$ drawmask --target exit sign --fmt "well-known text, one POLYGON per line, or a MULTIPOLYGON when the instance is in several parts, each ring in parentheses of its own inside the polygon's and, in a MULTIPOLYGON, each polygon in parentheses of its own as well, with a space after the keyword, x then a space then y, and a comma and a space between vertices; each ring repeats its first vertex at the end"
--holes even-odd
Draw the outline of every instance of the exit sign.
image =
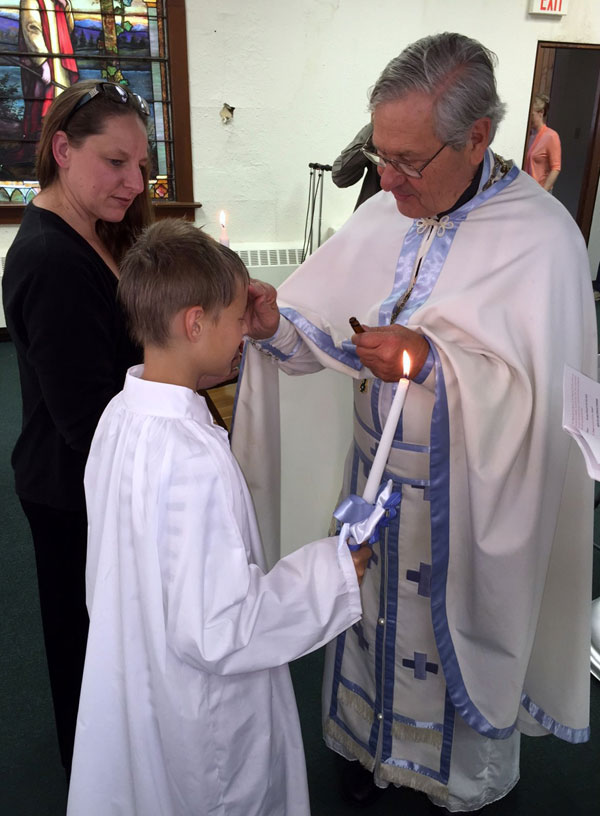
POLYGON ((568 0, 530 0, 529 13, 534 14, 565 15, 568 9, 568 0))

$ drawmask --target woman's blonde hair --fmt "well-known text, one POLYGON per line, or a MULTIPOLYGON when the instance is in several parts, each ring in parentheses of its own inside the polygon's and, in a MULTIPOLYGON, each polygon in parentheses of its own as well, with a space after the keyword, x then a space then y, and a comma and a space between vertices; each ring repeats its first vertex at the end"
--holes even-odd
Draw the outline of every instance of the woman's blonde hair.
POLYGON ((548 112, 550 99, 546 94, 535 94, 533 100, 532 109, 537 112, 541 112, 545 121, 548 112))

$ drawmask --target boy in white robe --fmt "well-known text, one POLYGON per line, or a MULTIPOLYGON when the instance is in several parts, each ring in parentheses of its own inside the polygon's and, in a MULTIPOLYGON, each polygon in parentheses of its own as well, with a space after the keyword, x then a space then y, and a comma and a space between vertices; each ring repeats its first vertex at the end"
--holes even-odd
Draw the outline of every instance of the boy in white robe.
POLYGON ((100 420, 84 476, 89 517, 87 599, 91 622, 80 704, 68 806, 68 816, 178 816, 204 814, 235 816, 308 816, 309 808, 302 740, 287 662, 321 646, 361 618, 358 584, 372 550, 365 547, 351 553, 342 537, 309 543, 265 573, 256 520, 244 479, 230 451, 226 432, 214 424, 198 388, 227 377, 239 358, 237 351, 245 330, 248 275, 238 256, 184 221, 159 221, 145 233, 123 262, 119 293, 136 339, 145 346, 145 364, 129 370, 123 391, 112 400, 100 420))

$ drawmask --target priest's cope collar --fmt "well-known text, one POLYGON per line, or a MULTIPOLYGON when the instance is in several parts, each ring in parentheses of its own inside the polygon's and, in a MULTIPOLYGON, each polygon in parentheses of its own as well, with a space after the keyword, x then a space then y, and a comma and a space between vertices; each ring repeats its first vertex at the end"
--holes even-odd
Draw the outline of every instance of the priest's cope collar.
POLYGON ((205 424, 213 425, 213 420, 204 398, 189 388, 182 386, 151 381, 141 379, 144 365, 138 365, 129 369, 125 378, 124 391, 124 399, 127 408, 139 414, 145 414, 149 416, 159 416, 184 419, 189 418, 205 424))
POLYGON ((453 206, 445 211, 438 213, 436 217, 440 218, 453 212, 458 209, 477 194, 481 180, 484 162, 482 160, 471 182, 453 206))

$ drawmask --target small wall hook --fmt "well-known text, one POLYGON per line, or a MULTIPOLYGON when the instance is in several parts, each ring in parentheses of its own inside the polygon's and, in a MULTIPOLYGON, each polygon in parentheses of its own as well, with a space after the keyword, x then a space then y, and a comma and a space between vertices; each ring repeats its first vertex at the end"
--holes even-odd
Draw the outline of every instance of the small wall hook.
POLYGON ((220 112, 221 119, 223 124, 227 124, 232 120, 235 108, 227 103, 224 103, 222 108, 220 112))

